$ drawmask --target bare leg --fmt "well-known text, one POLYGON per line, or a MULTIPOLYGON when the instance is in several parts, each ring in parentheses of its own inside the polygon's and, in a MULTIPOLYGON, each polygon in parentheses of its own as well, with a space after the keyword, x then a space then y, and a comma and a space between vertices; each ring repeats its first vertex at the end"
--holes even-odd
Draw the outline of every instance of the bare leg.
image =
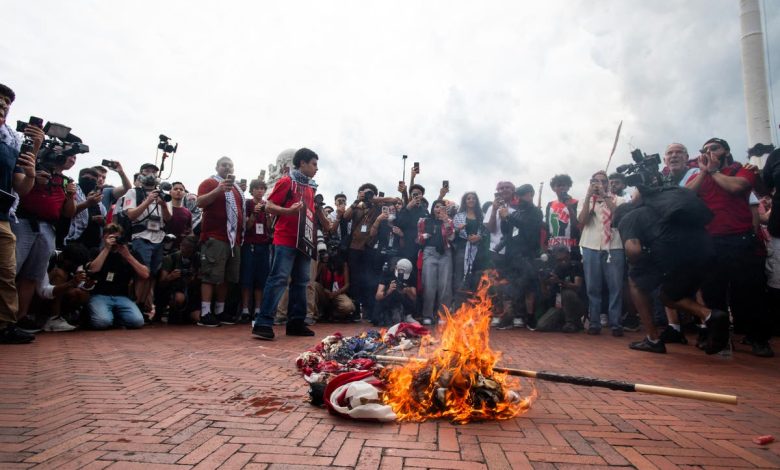
POLYGON ((19 278, 17 281, 17 288, 19 303, 19 307, 17 319, 24 318, 27 314, 35 291, 36 281, 32 280, 19 278))

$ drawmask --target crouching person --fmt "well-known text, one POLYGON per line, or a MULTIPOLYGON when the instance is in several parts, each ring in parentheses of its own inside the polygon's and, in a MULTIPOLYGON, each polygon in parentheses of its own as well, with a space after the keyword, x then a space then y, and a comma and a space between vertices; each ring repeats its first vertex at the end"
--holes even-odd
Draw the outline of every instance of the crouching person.
POLYGON ((582 265, 577 261, 572 261, 569 246, 554 246, 551 253, 554 266, 548 271, 543 271, 540 277, 541 281, 542 300, 546 313, 537 321, 536 331, 562 331, 566 333, 573 333, 582 330, 582 318, 586 311, 583 295, 584 278, 582 265))
POLYGON ((397 261, 394 269, 389 270, 378 285, 375 298, 377 302, 376 307, 376 314, 377 324, 387 326, 396 324, 403 321, 415 324, 416 305, 417 297, 413 281, 410 277, 412 270, 412 265, 410 261, 402 258, 397 261))
POLYGON ((90 318, 90 326, 95 329, 106 329, 115 324, 131 329, 141 328, 145 322, 138 307, 129 297, 129 286, 134 277, 141 280, 149 278, 149 269, 138 260, 125 243, 117 243, 122 235, 122 228, 114 223, 104 229, 103 246, 99 254, 90 264, 88 270, 91 276, 96 282, 88 307, 90 318))
POLYGON ((320 259, 315 286, 317 307, 321 321, 348 321, 356 309, 353 301, 347 294, 350 287, 348 264, 336 253, 330 253, 324 249, 320 254, 320 259))

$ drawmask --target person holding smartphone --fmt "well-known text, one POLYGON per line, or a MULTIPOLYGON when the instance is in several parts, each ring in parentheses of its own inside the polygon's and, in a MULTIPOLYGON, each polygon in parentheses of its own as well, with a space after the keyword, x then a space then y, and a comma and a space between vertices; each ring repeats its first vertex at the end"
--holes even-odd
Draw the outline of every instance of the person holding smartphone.
POLYGON ((237 320, 234 314, 225 314, 225 302, 227 294, 227 283, 238 283, 240 278, 241 245, 243 236, 244 212, 244 200, 242 192, 235 183, 234 167, 231 158, 223 157, 216 162, 216 174, 205 180, 199 185, 197 204, 202 210, 200 240, 202 244, 201 251, 201 317, 198 326, 214 327, 224 324, 234 324, 237 320), (216 292, 216 300, 212 314, 211 304, 216 292))

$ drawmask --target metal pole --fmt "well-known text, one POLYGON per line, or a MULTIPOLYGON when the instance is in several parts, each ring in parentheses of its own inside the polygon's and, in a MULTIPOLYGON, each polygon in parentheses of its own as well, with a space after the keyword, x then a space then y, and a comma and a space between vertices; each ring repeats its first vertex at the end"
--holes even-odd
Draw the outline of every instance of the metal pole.
MULTIPOLYGON (((769 113, 767 73, 765 61, 764 38, 759 0, 740 0, 741 42, 742 71, 748 136, 748 147, 752 148, 757 143, 768 144, 772 143, 771 128, 769 113)), ((749 162, 763 168, 765 157, 751 157, 749 162)))

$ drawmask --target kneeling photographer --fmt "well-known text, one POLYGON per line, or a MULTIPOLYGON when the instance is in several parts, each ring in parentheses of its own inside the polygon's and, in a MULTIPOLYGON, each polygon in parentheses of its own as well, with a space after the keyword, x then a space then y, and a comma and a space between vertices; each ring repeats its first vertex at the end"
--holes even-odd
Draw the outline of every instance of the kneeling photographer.
POLYGON ((171 218, 171 211, 166 200, 170 201, 170 195, 163 194, 158 187, 159 181, 157 175, 159 170, 156 165, 148 163, 141 166, 140 173, 138 180, 142 186, 129 190, 123 197, 122 210, 129 220, 131 227, 131 234, 125 234, 125 239, 132 239, 132 250, 137 253, 144 264, 150 271, 150 276, 146 279, 135 281, 135 292, 136 302, 144 312, 149 312, 150 317, 154 317, 153 296, 153 287, 154 279, 160 267, 163 256, 163 243, 165 236, 164 226, 171 218))
POLYGON ((162 301, 157 304, 164 308, 168 307, 168 324, 188 324, 197 322, 200 315, 200 283, 199 279, 200 261, 196 237, 188 236, 182 239, 178 250, 164 257, 161 268, 157 297, 162 301))
POLYGON ((355 310, 355 305, 353 301, 347 294, 350 287, 350 273, 348 265, 339 253, 338 240, 327 241, 326 249, 319 251, 319 260, 315 282, 316 301, 320 321, 328 321, 345 322, 350 320, 355 310))
POLYGON ((704 349, 707 354, 714 354, 729 346, 729 318, 727 312, 710 309, 694 300, 696 293, 702 284, 713 252, 711 239, 704 228, 712 219, 712 213, 700 199, 690 190, 678 187, 661 187, 657 167, 655 171, 648 170, 649 165, 641 165, 626 179, 638 188, 638 194, 633 202, 619 207, 615 216, 629 265, 629 286, 631 295, 647 335, 644 340, 630 344, 629 348, 641 351, 660 353, 666 353, 665 343, 659 337, 652 320, 652 293, 659 288, 661 299, 665 306, 687 312, 701 319, 707 325, 707 336, 704 349))
POLYGON ((376 319, 376 325, 389 326, 403 321, 411 323, 415 322, 417 292, 414 283, 414 279, 410 278, 413 270, 412 263, 404 257, 397 260, 394 266, 389 266, 377 287, 375 298, 377 302, 375 315, 376 319))
POLYGON ((96 258, 89 263, 88 270, 90 277, 96 282, 88 306, 90 327, 98 330, 107 329, 113 325, 122 326, 129 329, 141 328, 144 324, 143 316, 137 306, 128 296, 128 286, 133 278, 143 280, 149 278, 149 269, 140 261, 137 253, 132 253, 126 244, 122 242, 123 230, 119 225, 109 224, 104 230, 103 246, 96 258))

